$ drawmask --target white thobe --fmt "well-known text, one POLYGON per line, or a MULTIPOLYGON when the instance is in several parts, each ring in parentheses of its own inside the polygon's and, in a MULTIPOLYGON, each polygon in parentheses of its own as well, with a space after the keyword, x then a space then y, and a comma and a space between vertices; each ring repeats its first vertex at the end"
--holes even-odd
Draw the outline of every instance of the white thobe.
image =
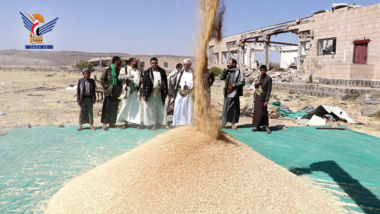
MULTIPOLYGON (((174 107, 173 120, 173 124, 174 126, 183 125, 191 125, 192 121, 193 108, 193 104, 191 96, 191 93, 186 95, 185 97, 182 97, 179 92, 177 92, 174 107)), ((185 90, 184 87, 186 83, 186 85, 189 90, 193 88, 193 71, 190 69, 188 72, 184 71, 181 78, 179 85, 179 89, 185 90)))
POLYGON ((130 86, 131 92, 129 90, 125 93, 130 93, 126 98, 122 99, 123 103, 122 102, 122 107, 117 118, 117 122, 122 122, 127 121, 127 122, 136 124, 140 125, 141 123, 141 113, 140 115, 141 107, 140 101, 139 99, 137 90, 132 90, 137 87, 138 87, 139 83, 139 74, 137 69, 132 69, 131 67, 130 72, 130 74, 134 76, 133 77, 132 79, 129 75, 127 78, 129 88, 130 86))
MULTIPOLYGON (((161 94, 160 92, 156 94, 152 91, 144 105, 144 125, 147 126, 157 125, 158 124, 163 125, 167 125, 167 114, 165 105, 162 103, 161 94)), ((153 85, 154 90, 161 90, 158 88, 158 84, 162 85, 161 76, 160 72, 156 71, 153 71, 153 76, 154 80, 153 85)))

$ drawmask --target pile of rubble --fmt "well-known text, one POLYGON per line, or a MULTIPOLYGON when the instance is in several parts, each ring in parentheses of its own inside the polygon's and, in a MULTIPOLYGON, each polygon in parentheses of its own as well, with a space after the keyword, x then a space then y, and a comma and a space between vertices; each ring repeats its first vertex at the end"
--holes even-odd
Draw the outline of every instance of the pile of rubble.
MULTIPOLYGON (((273 82, 306 82, 307 78, 300 75, 297 70, 296 70, 292 68, 288 68, 290 69, 282 70, 271 70, 267 72, 267 75, 271 76, 273 82)), ((254 82, 258 80, 258 79, 261 74, 260 70, 257 69, 243 68, 242 69, 244 72, 246 80, 246 84, 250 90, 254 90, 254 85, 253 87, 254 82)))

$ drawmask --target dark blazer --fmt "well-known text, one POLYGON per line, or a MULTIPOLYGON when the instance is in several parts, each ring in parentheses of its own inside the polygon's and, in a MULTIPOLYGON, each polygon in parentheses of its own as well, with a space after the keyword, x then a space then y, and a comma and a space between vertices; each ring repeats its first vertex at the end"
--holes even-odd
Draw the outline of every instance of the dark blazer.
MULTIPOLYGON (((262 98, 265 100, 262 100, 262 102, 269 101, 271 92, 272 90, 272 78, 268 75, 266 75, 264 82, 264 86, 262 87, 263 91, 262 98)), ((261 76, 260 76, 258 81, 260 82, 261 76)), ((256 97, 256 92, 255 95, 256 97)))
MULTIPOLYGON (((82 82, 82 78, 78 80, 77 93, 77 102, 82 102, 83 98, 84 92, 82 89, 81 82, 82 82)), ((92 98, 92 102, 95 103, 96 99, 95 90, 95 83, 94 79, 89 78, 91 79, 88 80, 90 84, 90 94, 92 98)))
MULTIPOLYGON (((144 70, 143 85, 143 96, 145 96, 148 101, 149 97, 153 90, 153 83, 154 79, 153 72, 152 68, 150 68, 145 71, 144 70)), ((161 76, 161 96, 162 102, 165 106, 165 100, 168 94, 168 84, 167 80, 166 71, 160 67, 158 67, 158 71, 160 72, 161 76)))

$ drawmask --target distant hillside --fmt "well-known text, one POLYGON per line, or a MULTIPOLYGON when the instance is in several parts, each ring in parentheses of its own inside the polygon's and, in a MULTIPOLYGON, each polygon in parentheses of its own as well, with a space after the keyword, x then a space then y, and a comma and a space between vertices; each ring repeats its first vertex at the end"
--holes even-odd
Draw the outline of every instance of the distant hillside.
MULTIPOLYGON (((38 51, 16 50, 0 50, 0 65, 38 65, 61 66, 69 66, 74 64, 74 61, 78 61, 82 59, 88 60, 92 58, 105 57, 111 57, 116 55, 122 57, 128 57, 132 55, 125 53, 91 53, 72 51, 38 51)), ((187 56, 158 55, 154 56, 161 57, 170 57, 177 58, 179 57, 184 58, 187 56)), ((138 55, 138 57, 147 57, 150 55, 138 55)))

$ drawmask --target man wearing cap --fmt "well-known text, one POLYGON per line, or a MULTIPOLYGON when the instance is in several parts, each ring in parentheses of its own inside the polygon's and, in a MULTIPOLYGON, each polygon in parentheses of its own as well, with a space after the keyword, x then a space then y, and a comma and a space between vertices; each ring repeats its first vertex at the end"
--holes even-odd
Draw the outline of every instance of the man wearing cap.
POLYGON ((235 124, 239 121, 240 113, 240 102, 239 97, 243 95, 243 87, 245 84, 245 76, 243 72, 237 67, 237 61, 234 59, 230 59, 228 64, 227 69, 224 69, 220 77, 221 80, 225 80, 224 94, 225 100, 224 98, 224 103, 222 115, 222 125, 225 126, 230 121, 232 129, 236 130, 237 128, 235 124))
POLYGON ((193 103, 191 95, 193 88, 194 80, 194 76, 193 72, 191 68, 192 62, 188 59, 184 59, 183 64, 184 68, 178 75, 175 88, 175 100, 173 118, 173 126, 186 125, 191 125, 192 121, 193 103))
POLYGON ((267 70, 267 69, 266 65, 261 65, 260 68, 261 74, 259 77, 258 81, 255 82, 256 93, 254 95, 254 107, 253 124, 256 128, 251 131, 255 132, 260 130, 260 126, 265 126, 266 128, 266 133, 271 134, 269 127, 268 111, 267 108, 272 88, 272 78, 268 75, 266 74, 267 70))
POLYGON ((120 71, 121 60, 119 56, 114 56, 112 60, 112 64, 108 67, 106 69, 103 73, 100 79, 101 84, 104 88, 105 98, 102 110, 101 123, 103 123, 103 131, 109 131, 105 124, 109 124, 109 127, 113 128, 115 125, 117 117, 119 101, 119 97, 122 91, 122 82, 118 78, 120 71))
POLYGON ((77 93, 77 102, 80 107, 79 118, 79 124, 78 131, 82 131, 82 125, 85 123, 89 123, 91 127, 92 131, 97 129, 93 126, 93 103, 94 105, 96 101, 95 88, 95 81, 92 79, 90 79, 91 74, 89 69, 85 68, 87 69, 83 69, 82 73, 84 77, 78 80, 77 93))
POLYGON ((156 57, 152 57, 150 60, 151 67, 144 72, 143 89, 143 100, 145 101, 144 108, 144 115, 143 122, 145 126, 149 127, 153 130, 157 130, 157 125, 166 126, 167 124, 167 114, 165 106, 165 101, 168 94, 168 87, 167 78, 165 70, 158 66, 158 60, 156 57))

